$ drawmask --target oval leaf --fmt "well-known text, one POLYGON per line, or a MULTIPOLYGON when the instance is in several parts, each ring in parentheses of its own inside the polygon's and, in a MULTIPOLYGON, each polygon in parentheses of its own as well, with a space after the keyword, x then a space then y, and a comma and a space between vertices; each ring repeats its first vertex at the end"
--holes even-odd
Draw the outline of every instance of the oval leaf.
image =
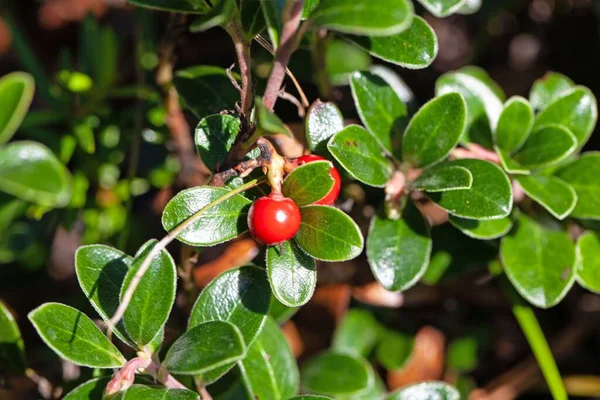
POLYGON ((561 220, 567 217, 575 207, 577 202, 577 196, 573 187, 561 180, 555 177, 549 177, 541 175, 533 175, 529 176, 520 176, 515 178, 525 193, 532 199, 542 206, 556 218, 561 220))
POLYGON ((440 161, 446 157, 457 144, 465 128, 466 108, 465 101, 459 93, 448 93, 430 101, 417 112, 411 120, 406 130, 402 143, 402 153, 404 161, 410 161, 416 166, 423 167, 440 161))
POLYGON ((391 393, 385 400, 429 400, 433 399, 440 400, 460 400, 460 394, 457 389, 444 382, 429 381, 431 382, 424 382, 404 387, 391 393))
POLYGON ((215 4, 212 10, 198 18, 190 24, 190 31, 194 33, 203 32, 214 27, 223 26, 230 21, 237 8, 235 0, 221 0, 215 4))
POLYGON ((431 252, 432 244, 427 224, 418 210, 411 205, 404 211, 402 218, 397 220, 386 219, 375 216, 372 221, 367 239, 367 255, 372 272, 379 282, 388 290, 402 291, 416 284, 427 268, 431 252))
POLYGON ((577 195, 577 203, 570 215, 577 218, 591 219, 600 220, 600 205, 598 201, 600 197, 600 181, 598 178, 600 175, 600 152, 588 152, 575 161, 571 163, 557 173, 556 176, 564 181, 573 187, 577 195))
POLYGON ((313 205, 301 208, 302 223, 294 239, 301 249, 314 258, 325 261, 344 261, 357 257, 361 252, 364 244, 362 235, 359 228, 351 218, 341 211, 333 207, 313 205))
POLYGON ((238 236, 247 230, 247 214, 251 201, 238 194, 224 200, 220 199, 229 193, 227 189, 206 186, 184 190, 179 193, 168 203, 163 212, 162 223, 165 230, 170 231, 204 208, 203 214, 177 236, 178 240, 193 246, 210 246, 230 240, 238 236))
POLYGON ((248 350, 245 358, 238 363, 245 387, 251 398, 258 399, 286 400, 297 393, 299 382, 299 373, 295 358, 284 335, 274 320, 269 317, 259 337, 248 350))
POLYGON ((458 166, 449 166, 445 164, 439 164, 432 167, 425 169, 421 174, 411 185, 413 189, 430 192, 442 192, 452 190, 470 189, 473 181, 473 177, 470 171, 466 168, 458 166))
POLYGON ((68 204, 70 197, 70 175, 66 168, 47 147, 37 142, 24 141, 10 143, 0 148, 0 190, 18 198, 48 207, 62 207, 68 204))
POLYGON ((460 218, 452 215, 449 218, 449 222, 463 233, 472 238, 482 240, 489 240, 501 237, 507 234, 512 227, 512 220, 508 217, 492 220, 477 220, 460 218))
POLYGON ((185 13, 192 13, 203 14, 209 12, 211 8, 204 0, 128 0, 126 1, 137 6, 166 11, 185 13))
POLYGON ((290 198, 300 207, 312 204, 324 198, 331 190, 334 184, 334 180, 330 173, 333 166, 331 162, 327 161, 315 161, 304 165, 297 168, 288 175, 284 181, 282 186, 283 192, 286 197, 290 198))
POLYGON ((411 2, 407 0, 379 0, 375 2, 368 0, 354 0, 350 3, 346 0, 321 0, 310 15, 310 21, 313 25, 326 27, 332 30, 361 35, 385 36, 402 32, 410 26, 413 18, 413 7, 411 2))
POLYGON ((382 336, 381 340, 378 345, 376 351, 376 357, 378 362, 385 368, 392 371, 401 369, 409 359, 412 353, 414 345, 414 338, 404 334, 394 331, 386 331, 382 336))
POLYGON ((200 400, 200 396, 196 393, 192 391, 184 389, 158 388, 151 387, 144 385, 140 385, 136 384, 123 391, 119 391, 116 395, 106 398, 106 400, 200 400))
POLYGON ((240 129, 240 123, 239 119, 229 115, 220 115, 218 114, 209 116, 201 120, 198 125, 195 132, 195 140, 196 148, 202 160, 211 171, 217 171, 220 167, 220 163, 225 160, 232 146, 236 139, 240 129))
POLYGON ((499 119, 495 134, 495 142, 498 147, 509 153, 517 151, 526 141, 531 131, 534 121, 534 116, 533 111, 527 100, 519 96, 513 96, 505 104, 499 119))
POLYGON ((446 17, 450 15, 459 11, 465 2, 465 0, 418 0, 426 9, 434 15, 438 17, 446 17))
POLYGON ((497 147, 494 149, 498 155, 502 167, 508 174, 523 175, 527 175, 531 174, 531 170, 528 168, 523 166, 513 159, 511 157, 508 152, 497 147))
POLYGON ((559 73, 553 72, 547 72, 543 77, 535 81, 530 91, 529 98, 531 105, 535 110, 542 110, 561 97, 574 86, 573 81, 567 77, 559 73))
POLYGON ((240 330, 233 324, 222 321, 209 321, 197 325, 187 331, 173 343, 166 355, 163 364, 166 369, 172 373, 186 375, 198 375, 235 362, 243 358, 246 353, 246 347, 240 330))
POLYGON ((350 125, 330 139, 328 144, 328 148, 331 153, 342 166, 356 179, 370 186, 381 187, 385 186, 393 171, 393 163, 385 155, 377 140, 361 127, 356 125, 350 125))
POLYGON ((74 308, 58 303, 46 303, 30 312, 28 317, 43 340, 51 349, 61 357, 77 365, 93 368, 112 368, 121 367, 126 361, 117 349, 100 330, 89 317, 74 308))
POLYGON ((503 238, 500 248, 500 256, 508 277, 519 293, 527 300, 534 305, 541 308, 549 308, 559 303, 571 287, 575 279, 575 247, 565 231, 546 229, 524 215, 519 219, 516 231, 512 234, 503 238))
POLYGON ((341 322, 336 329, 331 348, 335 352, 365 357, 368 357, 378 341, 383 328, 369 311, 357 309, 351 309, 346 314, 341 322))
POLYGON ((373 376, 370 372, 370 366, 363 358, 344 354, 340 354, 331 352, 321 354, 305 363, 301 371, 301 382, 306 391, 312 391, 321 394, 337 396, 346 396, 359 395, 361 392, 369 390, 374 384, 373 376))
POLYGON ((308 394, 310 395, 306 395, 296 396, 289 399, 290 400, 334 400, 330 397, 318 395, 308 394))
POLYGON ((288 129, 279 117, 265 106, 261 98, 255 98, 256 129, 266 135, 273 134, 284 134, 291 137, 292 136, 288 129))
MULTIPOLYGON (((175 300, 177 272, 175 264, 169 253, 163 249, 153 259, 148 269, 140 280, 138 285, 123 316, 124 325, 130 338, 141 347, 150 343, 157 335, 167 320, 175 300)), ((121 302, 123 297, 145 259, 149 256, 158 241, 152 240, 142 246, 136 255, 127 274, 124 279, 120 294, 121 302)))
POLYGON ((271 246, 267 248, 266 262, 269 279, 270 284, 274 295, 280 302, 289 307, 297 307, 306 304, 312 296, 316 287, 317 277, 316 265, 313 259, 298 248, 294 241, 287 241, 278 246, 271 246))
POLYGON ((96 379, 92 379, 78 386, 66 395, 63 400, 103 400, 104 391, 111 378, 97 378, 96 379))
POLYGON ((528 138, 524 145, 520 149, 512 158, 522 166, 526 168, 539 168, 558 163, 574 152, 577 146, 577 140, 571 132, 563 126, 557 125, 546 125, 535 128, 528 138))
POLYGON ((499 219, 505 217, 511 212, 513 201, 511 184, 504 172, 497 166, 485 161, 474 159, 464 159, 447 162, 447 165, 466 167, 471 172, 473 179, 471 189, 450 191, 437 193, 429 193, 428 196, 435 202, 450 213, 461 218, 484 220, 491 219, 499 219))
POLYGON ((28 110, 32 100, 35 89, 35 83, 31 75, 23 72, 13 72, 0 78, 0 97, 2 100, 2 106, 0 109, 0 144, 8 142, 21 124, 28 110))
POLYGON ((597 256, 600 254, 600 236, 594 232, 588 231, 579 237, 576 248, 577 256, 577 269, 576 273, 579 284, 587 289, 596 293, 600 293, 600 257, 597 256))
POLYGON ((344 120, 340 111, 334 103, 328 102, 323 102, 316 100, 309 109, 306 118, 306 136, 308 145, 311 151, 322 153, 326 150, 327 142, 330 137, 341 131, 344 127, 344 120))
POLYGON ((3 371, 12 372, 20 374, 24 372, 25 366, 24 345, 18 325, 13 316, 4 303, 0 300, 0 361, 3 371))

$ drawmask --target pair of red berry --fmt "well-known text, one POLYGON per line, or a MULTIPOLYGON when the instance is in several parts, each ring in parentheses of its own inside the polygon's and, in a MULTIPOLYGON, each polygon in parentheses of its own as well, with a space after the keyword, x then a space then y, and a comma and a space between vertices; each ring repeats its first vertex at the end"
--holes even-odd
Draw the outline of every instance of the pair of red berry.
MULTIPOLYGON (((301 217, 299 208, 293 200, 285 197, 280 193, 272 193, 268 196, 257 199, 250 208, 248 216, 248 223, 250 231, 253 237, 259 242, 266 245, 275 245, 291 239, 295 235, 299 228, 301 223, 301 217)), ((338 197, 341 187, 341 178, 339 173, 333 165, 329 173, 335 182, 330 192, 323 198, 315 203, 319 205, 332 205, 338 197)), ((325 158, 315 155, 306 155, 296 159, 299 166, 312 162, 325 160, 325 158)))

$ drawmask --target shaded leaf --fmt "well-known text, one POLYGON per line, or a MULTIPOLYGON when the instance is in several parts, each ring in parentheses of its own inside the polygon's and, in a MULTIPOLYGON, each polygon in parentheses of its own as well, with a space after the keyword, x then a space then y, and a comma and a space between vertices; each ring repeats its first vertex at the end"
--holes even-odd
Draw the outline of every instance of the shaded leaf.
POLYGON ((63 400, 103 400, 104 390, 111 378, 106 377, 104 378, 100 378, 92 379, 78 386, 66 395, 63 400))
POLYGON ((533 111, 526 99, 518 96, 513 96, 505 104, 499 119, 495 134, 495 142, 498 147, 509 153, 516 151, 525 143, 531 131, 534 121, 534 116, 533 111))
POLYGON ((282 16, 285 5, 285 0, 260 0, 260 3, 266 24, 268 33, 274 48, 277 49, 280 43, 280 38, 283 26, 282 16))
POLYGON ((596 293, 600 293, 600 257, 597 256, 600 254, 600 236, 596 232, 588 231, 581 235, 578 239, 576 247, 577 259, 577 267, 576 274, 578 283, 587 289, 596 293))
POLYGON ((216 114, 208 116, 200 121, 195 131, 195 142, 196 148, 205 165, 212 171, 217 171, 220 167, 221 163, 225 160, 240 130, 240 123, 239 119, 232 116, 216 114))
POLYGON ((411 185, 413 189, 431 192, 440 192, 452 190, 470 189, 473 181, 473 177, 471 173, 467 168, 456 166, 449 166, 443 163, 426 169, 420 175, 411 185))
POLYGON ((324 198, 331 190, 334 184, 334 180, 330 173, 332 167, 332 163, 328 161, 314 161, 294 169, 286 178, 283 183, 282 187, 284 196, 290 198, 300 207, 312 204, 324 198))
POLYGON ((564 94, 575 85, 572 80, 564 75, 554 72, 547 72, 543 77, 535 81, 531 88, 529 96, 529 100, 534 110, 542 110, 564 95, 564 94))
POLYGON ((558 178, 539 175, 532 175, 528 176, 520 176, 515 178, 525 193, 532 199, 541 205, 555 217, 560 220, 564 219, 569 215, 576 205, 577 201, 577 196, 573 187, 558 178))
POLYGON ((311 151, 322 153, 326 150, 327 142, 330 137, 341 131, 344 127, 344 120, 340 111, 334 103, 328 102, 323 102, 316 100, 308 110, 306 118, 306 136, 308 145, 311 151))
POLYGON ((337 327, 332 341, 331 350, 340 353, 348 354, 357 356, 368 357, 371 352, 379 340, 379 336, 383 328, 369 311, 358 309, 351 309, 346 314, 341 322, 337 327))
POLYGON ((382 336, 381 340, 378 345, 376 351, 376 357, 378 362, 386 369, 390 371, 399 370, 404 366, 409 359, 412 353, 414 345, 414 338, 398 332, 392 331, 386 331, 382 336))
POLYGON ((128 0, 126 1, 132 4, 138 6, 167 11, 185 13, 192 13, 203 14, 209 12, 211 8, 210 7, 205 0, 128 0))
POLYGON ((431 382, 423 382, 404 387, 391 393, 385 400, 430 400, 434 399, 439 400, 460 400, 460 394, 454 387, 444 382, 429 381, 431 382))
POLYGON ((0 371, 11 372, 20 374, 24 372, 25 366, 24 345, 20 330, 15 319, 4 303, 0 300, 0 371))
POLYGON ((144 385, 138 385, 136 384, 123 391, 119 392, 113 396, 109 396, 106 400, 200 400, 200 396, 196 393, 192 391, 183 389, 159 388, 155 388, 144 385))
POLYGON ((450 15, 459 11, 465 2, 465 0, 418 0, 426 9, 434 15, 438 17, 446 17, 450 15))
POLYGON ((241 20, 243 29, 246 34, 246 39, 250 42, 254 37, 262 32, 265 28, 265 20, 260 1, 248 0, 240 0, 239 3, 241 20))
POLYGON ((559 125, 544 125, 534 129, 523 146, 516 152, 512 158, 522 166, 526 168, 539 168, 551 165, 560 162, 571 154, 577 148, 577 140, 573 134, 567 129, 559 125))
POLYGON ((573 187, 577 195, 577 203, 570 215, 577 218, 600 219, 600 205, 598 201, 600 197, 600 181, 598 178, 600 175, 600 152, 589 152, 584 154, 577 160, 569 164, 557 172, 556 176, 564 181, 573 187))
POLYGON ((500 149, 496 147, 495 150, 499 157, 501 166, 506 172, 510 174, 523 175, 527 175, 531 174, 531 170, 528 168, 521 165, 516 161, 504 150, 500 149))
POLYGON ((219 0, 209 12, 199 17, 190 24, 190 31, 194 33, 202 32, 217 26, 225 25, 229 21, 231 20, 236 9, 236 5, 235 0, 219 0))
POLYGON ((268 246, 267 251, 266 260, 269 279, 270 284, 274 295, 280 302, 289 307, 297 307, 303 305, 309 301, 313 294, 316 286, 317 278, 317 273, 315 263, 313 259, 298 248, 294 241, 287 241, 278 246, 268 246))
POLYGON ((327 40, 325 44, 325 59, 326 69, 331 85, 336 86, 347 86, 350 81, 350 75, 356 71, 368 70, 372 64, 372 58, 365 50, 348 41, 339 38, 333 37, 327 40))
POLYGON ((2 100, 2 106, 0 109, 0 144, 8 142, 21 124, 28 110, 32 100, 35 89, 35 83, 31 75, 23 72, 13 72, 0 78, 0 97, 2 100))
POLYGON ((370 366, 364 359, 346 354, 340 354, 333 352, 328 352, 319 355, 306 362, 301 370, 301 380, 303 388, 307 391, 321 394, 337 396, 342 395, 360 395, 361 392, 368 390, 374 385, 373 377, 370 373, 370 366))
POLYGON ((508 217, 492 220, 480 220, 466 219, 450 215, 449 218, 449 222, 463 233, 472 238, 482 240, 489 240, 501 237, 507 234, 512 227, 512 220, 508 217))
POLYGON ((268 109, 266 107, 260 98, 255 98, 255 110, 257 123, 257 127, 256 129, 261 131, 265 134, 284 134, 292 138, 292 135, 288 129, 279 117, 274 113, 268 109))

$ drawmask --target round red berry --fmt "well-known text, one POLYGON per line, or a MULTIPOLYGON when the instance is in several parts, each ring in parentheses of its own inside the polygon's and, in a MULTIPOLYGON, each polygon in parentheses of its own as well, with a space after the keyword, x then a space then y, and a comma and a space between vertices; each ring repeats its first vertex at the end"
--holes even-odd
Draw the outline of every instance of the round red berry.
POLYGON ((273 245, 281 243, 290 239, 294 236, 300 227, 301 219, 300 211, 297 205, 291 199, 275 194, 259 198, 251 205, 248 215, 248 223, 250 232, 255 239, 259 242, 266 245, 273 245))
MULTIPOLYGON (((327 195, 318 201, 313 204, 319 205, 332 205, 337 199, 339 195, 341 188, 341 177, 337 169, 332 165, 330 172, 330 175, 334 181, 333 187, 327 195)), ((316 161, 328 161, 323 157, 311 154, 302 156, 297 159, 298 165, 301 165, 316 161)))

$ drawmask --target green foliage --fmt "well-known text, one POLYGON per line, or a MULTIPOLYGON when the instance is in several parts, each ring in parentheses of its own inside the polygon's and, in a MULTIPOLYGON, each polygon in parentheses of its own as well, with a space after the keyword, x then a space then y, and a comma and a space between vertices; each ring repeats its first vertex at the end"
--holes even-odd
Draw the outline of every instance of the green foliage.
POLYGON ((0 112, 0 144, 8 142, 21 124, 28 110, 32 100, 35 88, 35 84, 33 78, 28 74, 20 72, 13 72, 0 78, 0 96, 3 102, 3 106, 0 112))
POLYGON ((387 397, 386 400, 425 400, 433 398, 443 400, 460 400, 460 393, 454 388, 446 383, 432 381, 430 382, 425 382, 408 386, 400 389, 394 392, 387 397))
POLYGON ((317 281, 317 273, 314 259, 305 253, 292 241, 287 241, 278 246, 272 246, 267 249, 266 261, 270 284, 274 296, 283 304, 290 307, 298 307, 307 303, 313 295, 317 281))
POLYGON ((369 389, 374 385, 372 374, 370 372, 370 365, 361 357, 354 356, 347 354, 332 352, 328 352, 319 355, 305 363, 301 370, 301 380, 303 388, 307 391, 326 395, 337 396, 358 396, 369 389))
POLYGON ((220 164, 224 161, 234 142, 240 129, 240 122, 237 118, 227 115, 210 115, 199 122, 195 132, 195 142, 198 153, 207 167, 213 171, 219 170, 220 164))
POLYGON ((326 149, 327 142, 329 138, 340 131, 344 128, 344 120, 342 115, 338 108, 335 104, 328 102, 325 103, 318 100, 312 104, 307 113, 306 120, 306 137, 308 146, 311 150, 322 154, 326 149))
POLYGON ((159 388, 154 388, 143 385, 133 385, 131 387, 112 396, 106 397, 110 400, 199 400, 200 396, 196 393, 189 390, 179 389, 159 388))
POLYGON ((10 372, 22 373, 25 367, 24 345, 19 328, 13 316, 8 309, 5 304, 0 301, 0 336, 2 340, 0 343, 0 361, 2 364, 2 370, 10 372))
POLYGON ((429 192, 443 192, 445 191, 471 189, 473 181, 473 176, 467 168, 445 164, 442 163, 426 169, 422 172, 420 176, 412 182, 412 188, 418 190, 429 192))
POLYGON ((203 14, 208 12, 212 9, 205 0, 126 0, 130 3, 137 6, 165 11, 187 13, 192 13, 203 14))
POLYGON ((334 184, 334 180, 329 173, 332 167, 331 163, 327 161, 315 161, 299 167, 290 173, 283 182, 283 192, 285 196, 291 198, 300 207, 312 204, 324 198, 331 190, 334 184))
POLYGON ((600 209, 597 200, 600 195, 600 183, 598 179, 598 173, 600 173, 600 153, 594 152, 584 153, 579 159, 572 162, 557 172, 556 176, 561 179, 574 188, 577 195, 577 203, 571 214, 575 218, 600 219, 600 209))
POLYGON ((368 311, 356 309, 351 309, 346 314, 336 330, 331 347, 333 351, 367 358, 379 340, 382 329, 377 320, 368 311))
POLYGON ((579 237, 576 245, 577 259, 577 264, 576 277, 579 284, 587 289, 596 293, 600 292, 600 259, 598 256, 600 249, 600 239, 599 234, 589 231, 579 237))

